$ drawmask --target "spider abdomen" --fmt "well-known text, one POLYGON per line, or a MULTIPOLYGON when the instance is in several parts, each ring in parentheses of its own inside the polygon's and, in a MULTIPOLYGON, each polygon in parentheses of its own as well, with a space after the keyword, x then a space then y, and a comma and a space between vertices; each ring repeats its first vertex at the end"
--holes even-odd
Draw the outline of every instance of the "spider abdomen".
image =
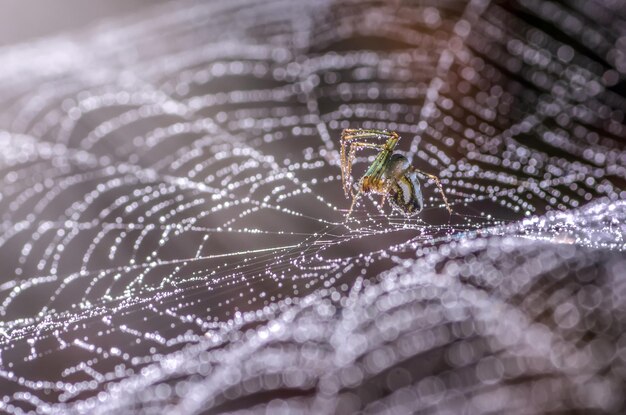
POLYGON ((419 181, 415 172, 407 172, 394 180, 390 189, 389 200, 393 208, 400 211, 406 216, 412 216, 420 212, 423 208, 423 198, 419 181))

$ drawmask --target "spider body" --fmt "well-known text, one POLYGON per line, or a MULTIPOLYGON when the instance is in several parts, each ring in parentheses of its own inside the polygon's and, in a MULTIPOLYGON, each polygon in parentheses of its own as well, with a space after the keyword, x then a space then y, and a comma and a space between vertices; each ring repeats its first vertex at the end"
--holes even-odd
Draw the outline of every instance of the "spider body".
POLYGON ((342 178, 345 195, 352 194, 352 204, 346 218, 350 216, 354 207, 361 196, 369 193, 382 195, 382 205, 388 199, 393 209, 399 211, 408 217, 418 214, 423 208, 423 198, 417 173, 421 173, 435 181, 440 190, 449 213, 451 211, 440 183, 437 177, 420 171, 413 167, 403 155, 393 152, 400 138, 397 133, 385 130, 355 129, 346 129, 342 132, 341 141, 341 156, 342 178), (351 170, 356 151, 365 148, 373 148, 380 151, 358 183, 356 194, 351 191, 352 183, 351 170), (356 141, 369 139, 386 140, 384 144, 371 143, 366 141, 356 141))
POLYGON ((412 171, 409 161, 402 155, 395 153, 390 153, 383 150, 365 174, 360 182, 360 193, 365 194, 371 193, 382 195, 387 198, 394 209, 403 213, 407 216, 411 216, 420 212, 423 208, 423 199, 419 180, 417 176, 416 172, 412 171))

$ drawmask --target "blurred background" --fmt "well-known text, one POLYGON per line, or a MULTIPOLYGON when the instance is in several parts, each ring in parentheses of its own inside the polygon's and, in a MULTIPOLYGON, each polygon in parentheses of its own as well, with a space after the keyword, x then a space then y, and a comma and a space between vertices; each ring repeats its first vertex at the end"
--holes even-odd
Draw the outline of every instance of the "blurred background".
POLYGON ((84 28, 107 19, 138 13, 144 8, 160 2, 156 0, 119 0, 88 2, 77 0, 60 0, 53 3, 28 0, 3 0, 1 7, 2 11, 0 15, 0 47, 16 43, 30 41, 47 36, 53 36, 60 33, 84 28))
MULTIPOLYGON (((318 1, 292 0, 39 2, 4 0, 0 16, 0 409, 8 413, 399 413, 624 413, 626 381, 626 149, 625 142, 626 9, 621 1, 318 1), (426 208, 410 218, 380 202, 380 195, 365 195, 347 222, 345 216, 351 200, 343 194, 339 155, 343 128, 394 129, 402 138, 396 150, 420 170, 439 176, 454 213, 448 215, 434 182, 420 175, 426 208)), ((369 149, 356 155, 352 177, 356 183, 377 154, 369 149)))

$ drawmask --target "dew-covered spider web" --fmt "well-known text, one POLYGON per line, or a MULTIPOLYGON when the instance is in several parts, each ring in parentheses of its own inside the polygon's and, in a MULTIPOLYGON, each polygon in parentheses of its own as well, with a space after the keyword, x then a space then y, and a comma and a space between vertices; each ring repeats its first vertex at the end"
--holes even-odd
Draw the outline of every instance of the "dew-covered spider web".
MULTIPOLYGON (((623 413, 626 382, 626 192, 626 8, 622 1, 364 1, 196 1, 168 3, 85 31, 0 49, 0 411, 12 414, 99 413, 407 413, 623 413), (454 213, 449 216, 434 183, 422 176, 425 210, 410 219, 380 204, 380 196, 362 198, 348 223, 343 220, 351 201, 342 194, 338 148, 342 128, 394 129, 402 138, 397 148, 416 168, 439 176, 454 213)), ((359 151, 353 172, 356 182, 377 152, 359 151)))

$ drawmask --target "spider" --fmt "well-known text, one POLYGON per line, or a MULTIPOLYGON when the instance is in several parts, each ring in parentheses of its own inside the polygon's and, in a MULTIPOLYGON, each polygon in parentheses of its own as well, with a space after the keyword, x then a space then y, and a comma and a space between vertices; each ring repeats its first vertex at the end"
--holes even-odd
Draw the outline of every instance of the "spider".
POLYGON ((440 182, 436 176, 426 173, 411 166, 407 158, 400 154, 393 152, 400 138, 398 134, 393 131, 373 129, 344 129, 341 136, 341 158, 342 180, 343 188, 347 198, 350 193, 352 197, 352 203, 345 220, 349 218, 357 202, 362 195, 370 193, 382 195, 381 208, 388 197, 392 209, 399 211, 408 217, 418 214, 423 208, 423 198, 417 173, 421 173, 434 181, 438 187, 448 212, 452 213, 440 182), (356 194, 351 191, 352 181, 351 172, 356 150, 371 148, 379 150, 378 154, 358 183, 358 190, 356 194), (362 140, 370 140, 372 139, 386 139, 385 144, 370 143, 362 140), (346 158, 346 146, 348 146, 348 153, 346 158))

